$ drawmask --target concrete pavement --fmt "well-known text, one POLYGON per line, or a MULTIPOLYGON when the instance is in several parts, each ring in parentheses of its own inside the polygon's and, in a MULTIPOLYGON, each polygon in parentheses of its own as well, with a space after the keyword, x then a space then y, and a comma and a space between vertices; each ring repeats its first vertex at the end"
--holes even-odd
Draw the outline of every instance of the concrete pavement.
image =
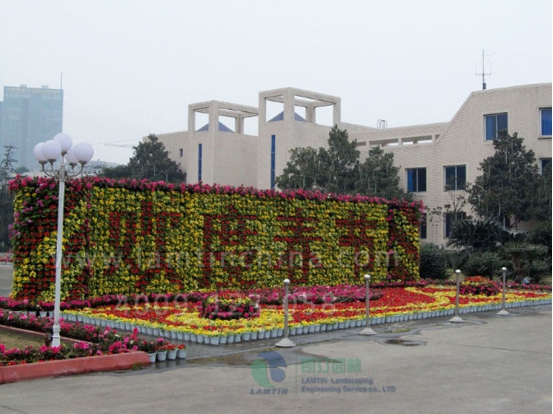
POLYGON ((269 342, 248 347, 240 346, 208 347, 210 351, 199 352, 199 345, 191 344, 190 353, 198 346, 197 358, 184 363, 171 362, 140 370, 43 379, 0 385, 0 413, 56 414, 63 413, 132 413, 147 412, 222 413, 228 414, 249 412, 276 413, 288 412, 325 413, 551 413, 552 407, 552 333, 551 306, 510 309, 512 316, 500 317, 493 312, 463 315, 464 324, 449 324, 446 319, 426 321, 425 325, 415 323, 375 326, 378 335, 371 337, 356 335, 362 328, 341 331, 340 336, 319 338, 320 342, 308 342, 306 338, 313 336, 292 337, 300 345, 291 349, 273 348, 269 342))

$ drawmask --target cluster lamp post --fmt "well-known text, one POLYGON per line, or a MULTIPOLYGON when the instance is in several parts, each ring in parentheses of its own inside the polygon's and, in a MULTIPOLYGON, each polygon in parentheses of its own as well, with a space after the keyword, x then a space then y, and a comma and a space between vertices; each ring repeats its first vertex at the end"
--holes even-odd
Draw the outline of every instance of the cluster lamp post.
POLYGON ((51 177, 59 183, 57 227, 56 255, 55 276, 55 287, 54 320, 52 338, 52 346, 60 346, 60 301, 61 281, 63 226, 65 180, 76 177, 82 173, 84 165, 92 159, 94 152, 92 146, 86 142, 82 142, 74 146, 71 137, 64 133, 59 133, 51 140, 37 144, 34 148, 33 153, 35 157, 41 165, 42 170, 46 176, 51 177), (54 164, 59 158, 60 164, 56 168, 54 164))

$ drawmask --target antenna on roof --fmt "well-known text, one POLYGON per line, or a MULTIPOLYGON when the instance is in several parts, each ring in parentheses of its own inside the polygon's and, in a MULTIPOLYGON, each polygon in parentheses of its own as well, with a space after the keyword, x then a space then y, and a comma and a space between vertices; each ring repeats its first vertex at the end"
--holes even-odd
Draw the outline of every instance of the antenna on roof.
MULTIPOLYGON (((482 90, 486 90, 487 84, 486 86, 485 77, 487 75, 491 76, 491 61, 489 65, 490 70, 489 73, 486 73, 485 70, 485 54, 486 56, 484 49, 482 51, 482 72, 480 73, 476 73, 477 76, 482 76, 482 90)), ((491 57, 492 53, 491 53, 486 54, 491 57)))
POLYGON ((60 73, 60 89, 63 89, 63 73, 60 73))

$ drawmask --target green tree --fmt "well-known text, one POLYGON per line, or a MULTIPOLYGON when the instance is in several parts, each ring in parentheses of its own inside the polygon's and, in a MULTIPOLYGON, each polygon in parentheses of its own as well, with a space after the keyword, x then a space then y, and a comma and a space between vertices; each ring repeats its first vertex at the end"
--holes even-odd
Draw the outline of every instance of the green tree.
POLYGON ((290 158, 281 176, 276 178, 275 183, 280 189, 300 189, 316 190, 341 194, 357 194, 377 196, 389 199, 395 198, 400 199, 412 200, 412 195, 402 190, 399 184, 399 167, 394 166, 394 153, 386 153, 379 147, 375 147, 370 150, 368 157, 363 164, 359 163, 360 152, 356 148, 356 141, 350 141, 346 130, 340 130, 336 124, 329 132, 328 149, 321 147, 317 150, 311 147, 297 148, 290 150, 290 158))
POLYGON ((16 162, 14 158, 14 152, 16 149, 13 145, 4 146, 5 151, 4 156, 0 162, 0 251, 4 251, 10 249, 9 227, 13 222, 13 205, 14 195, 9 193, 8 188, 8 181, 13 177, 15 170, 13 166, 16 162))
POLYGON ((300 148, 300 147, 290 150, 290 159, 283 171, 282 175, 276 178, 275 182, 278 187, 284 189, 316 189, 321 182, 320 171, 320 163, 317 150, 311 147, 300 148))
POLYGON ((493 142, 495 153, 481 162, 479 169, 482 173, 467 190, 469 196, 468 200, 475 212, 482 217, 500 222, 505 228, 514 229, 521 221, 526 221, 537 218, 537 211, 541 209, 536 205, 540 179, 533 150, 527 150, 523 144, 524 139, 515 134, 511 136, 502 132, 493 142))
POLYGON ((336 124, 329 132, 328 149, 321 147, 317 150, 311 147, 297 148, 290 150, 290 159, 283 171, 282 175, 275 179, 276 185, 282 189, 296 189, 300 188, 327 192, 347 194, 355 192, 355 179, 359 166, 359 151, 355 149, 357 141, 349 142, 347 130, 340 130, 336 124))
POLYGON ((412 195, 403 190, 399 184, 400 179, 399 174, 400 167, 394 166, 394 154, 390 152, 386 152, 379 146, 374 146, 369 151, 368 157, 363 164, 359 165, 359 174, 355 184, 355 192, 359 194, 382 197, 388 199, 399 199, 412 200, 412 195))
POLYGON ((152 181, 183 182, 186 178, 186 174, 181 171, 177 163, 171 160, 164 144, 154 134, 150 134, 147 141, 138 143, 138 146, 133 147, 134 152, 133 156, 129 161, 128 165, 111 168, 107 168, 103 170, 103 175, 110 178, 122 178, 147 179, 152 181))
POLYGON ((320 162, 320 166, 319 171, 323 172, 320 178, 320 186, 327 192, 347 194, 355 193, 355 183, 359 167, 359 152, 356 148, 356 140, 349 141, 347 130, 340 130, 336 124, 331 130, 329 134, 328 145, 328 150, 324 148, 319 149, 318 157, 320 162))

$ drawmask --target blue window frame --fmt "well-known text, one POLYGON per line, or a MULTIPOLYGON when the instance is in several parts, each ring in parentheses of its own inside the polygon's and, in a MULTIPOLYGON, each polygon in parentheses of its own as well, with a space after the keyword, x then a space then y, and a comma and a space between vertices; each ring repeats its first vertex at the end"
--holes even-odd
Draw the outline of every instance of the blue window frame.
POLYGON ((276 137, 275 135, 271 135, 271 168, 270 172, 271 176, 270 181, 270 189, 274 189, 275 185, 275 181, 276 159, 276 137))
POLYGON ((445 216, 445 238, 449 238, 454 225, 457 221, 466 219, 466 213, 464 212, 459 212, 455 213, 446 213, 445 216))
POLYGON ((507 113, 499 113, 495 114, 485 115, 485 128, 486 140, 492 140, 499 137, 500 132, 504 131, 508 133, 508 118, 507 113))
POLYGON ((552 159, 553 158, 543 158, 538 161, 540 161, 539 165, 540 169, 540 174, 542 174, 542 176, 544 172, 547 168, 547 167, 551 165, 552 159))
POLYGON ((414 168, 412 169, 406 169, 407 175, 407 191, 412 192, 426 192, 426 168, 414 168))
POLYGON ((201 181, 202 179, 202 143, 198 144, 198 181, 201 181))
POLYGON ((419 230, 420 238, 423 239, 427 239, 427 217, 425 213, 423 213, 421 217, 420 225, 419 230))
POLYGON ((444 187, 445 191, 456 190, 464 190, 466 186, 466 165, 458 165, 454 166, 444 166, 444 187))
POLYGON ((541 136, 551 136, 552 134, 552 108, 543 108, 540 110, 541 120, 541 136))

